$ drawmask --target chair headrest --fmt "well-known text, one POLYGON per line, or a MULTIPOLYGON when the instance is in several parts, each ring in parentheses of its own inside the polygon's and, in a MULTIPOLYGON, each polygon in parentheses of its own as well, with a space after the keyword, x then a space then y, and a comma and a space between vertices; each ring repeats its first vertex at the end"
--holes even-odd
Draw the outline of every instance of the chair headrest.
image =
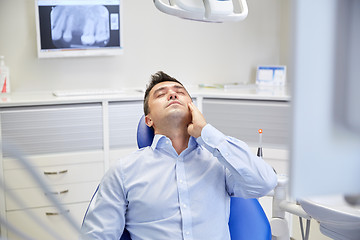
POLYGON ((154 130, 146 125, 145 122, 145 115, 143 115, 139 121, 137 131, 137 143, 139 148, 141 148, 146 147, 151 145, 154 137, 154 130))

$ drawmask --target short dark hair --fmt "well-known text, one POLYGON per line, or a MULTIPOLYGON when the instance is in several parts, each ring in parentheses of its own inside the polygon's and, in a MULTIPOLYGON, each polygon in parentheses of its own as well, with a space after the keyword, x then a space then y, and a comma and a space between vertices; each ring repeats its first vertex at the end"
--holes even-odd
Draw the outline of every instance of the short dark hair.
POLYGON ((170 76, 162 71, 158 71, 158 72, 152 75, 150 81, 150 82, 147 86, 144 97, 144 104, 143 102, 144 108, 144 114, 146 115, 150 112, 148 104, 149 98, 149 94, 152 88, 159 83, 169 81, 178 83, 182 85, 183 87, 183 84, 176 79, 170 76))

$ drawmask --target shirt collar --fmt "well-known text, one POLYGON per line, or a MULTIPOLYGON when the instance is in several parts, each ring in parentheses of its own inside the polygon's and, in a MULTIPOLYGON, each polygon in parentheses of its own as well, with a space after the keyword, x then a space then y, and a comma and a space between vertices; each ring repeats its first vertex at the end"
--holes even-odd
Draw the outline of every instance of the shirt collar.
MULTIPOLYGON (((166 148, 166 146, 171 146, 172 148, 171 140, 167 137, 165 135, 157 134, 154 137, 151 147, 154 151, 157 148, 166 148)), ((188 147, 185 151, 190 151, 197 147, 198 145, 196 138, 195 138, 191 136, 188 143, 188 147)))

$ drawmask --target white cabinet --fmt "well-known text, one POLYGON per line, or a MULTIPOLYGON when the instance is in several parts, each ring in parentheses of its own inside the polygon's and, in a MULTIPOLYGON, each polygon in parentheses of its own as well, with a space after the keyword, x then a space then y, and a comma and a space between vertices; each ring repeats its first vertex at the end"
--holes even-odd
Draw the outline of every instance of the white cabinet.
POLYGON ((209 98, 203 98, 203 112, 207 120, 207 121, 227 135, 232 136, 244 141, 250 145, 258 146, 259 138, 258 129, 263 129, 262 140, 264 146, 274 148, 287 148, 289 140, 290 106, 288 101, 254 100, 219 99, 209 98))
POLYGON ((124 102, 109 102, 108 106, 109 124, 109 137, 110 149, 120 149, 126 147, 136 147, 137 145, 136 135, 138 123, 140 119, 143 114, 143 101, 126 101, 124 102))
MULTIPOLYGON (((2 108, 0 112, 1 126, 1 138, 2 142, 13 144, 24 152, 25 161, 42 181, 49 187, 49 191, 45 192, 29 173, 29 169, 14 158, 10 151, 2 145, 1 176, 6 188, 2 193, 1 214, 5 216, 7 221, 34 239, 56 239, 51 235, 55 232, 63 239, 77 239, 78 234, 76 230, 80 228, 84 214, 92 195, 104 173, 103 126, 103 109, 100 103, 93 104, 79 104, 19 107, 2 108), (48 195, 55 196, 66 211, 60 212, 49 199, 48 195), (70 216, 74 221, 76 226, 72 227, 68 225, 64 215, 70 216)), ((9 239, 23 239, 16 235, 14 231, 7 231, 2 227, 2 235, 6 238, 6 234, 9 239)))
POLYGON ((109 133, 109 164, 110 166, 115 162, 121 157, 137 149, 137 127, 140 119, 143 114, 143 101, 126 101, 122 102, 117 101, 113 101, 108 103, 109 133))
MULTIPOLYGON (((12 211, 7 213, 7 221, 13 224, 21 229, 21 231, 25 232, 34 239, 45 240, 49 240, 54 239, 53 235, 55 234, 61 237, 60 239, 73 240, 77 239, 78 234, 76 230, 65 221, 64 222, 63 214, 71 214, 74 216, 80 216, 84 214, 84 210, 86 210, 88 203, 81 202, 83 203, 75 203, 66 205, 65 207, 67 211, 64 213, 58 213, 57 209, 51 207, 39 208, 32 208, 27 210, 19 211, 12 211), (30 215, 35 216, 40 222, 45 223, 43 227, 36 221, 31 218, 30 215)), ((23 239, 16 236, 13 232, 8 231, 8 239, 23 239)), ((80 226, 81 224, 81 219, 77 219, 77 225, 80 226)))
MULTIPOLYGON (((103 150, 103 122, 102 107, 101 103, 84 104, 63 104, 53 105, 3 108, 0 110, 1 116, 1 135, 3 141, 16 143, 22 150, 26 154, 32 155, 37 154, 58 153, 84 151, 91 150, 103 150)), ((3 156, 7 157, 7 152, 3 151, 3 156)))

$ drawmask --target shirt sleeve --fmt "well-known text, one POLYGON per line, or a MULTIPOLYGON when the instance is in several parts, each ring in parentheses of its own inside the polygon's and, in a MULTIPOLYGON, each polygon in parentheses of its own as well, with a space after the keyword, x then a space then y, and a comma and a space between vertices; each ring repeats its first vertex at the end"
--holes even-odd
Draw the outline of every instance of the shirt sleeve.
POLYGON ((274 189, 277 184, 277 177, 272 167, 261 158, 258 157, 250 151, 249 147, 244 142, 232 137, 226 136, 208 123, 203 129, 200 137, 197 138, 197 142, 213 154, 226 169, 226 184, 227 190, 230 196, 249 198, 257 198, 265 195, 273 189, 274 189))
POLYGON ((80 233, 80 240, 111 239, 120 239, 121 236, 125 227, 125 216, 127 204, 124 192, 121 176, 117 168, 112 168, 106 173, 97 190, 89 206, 82 225, 80 233))

